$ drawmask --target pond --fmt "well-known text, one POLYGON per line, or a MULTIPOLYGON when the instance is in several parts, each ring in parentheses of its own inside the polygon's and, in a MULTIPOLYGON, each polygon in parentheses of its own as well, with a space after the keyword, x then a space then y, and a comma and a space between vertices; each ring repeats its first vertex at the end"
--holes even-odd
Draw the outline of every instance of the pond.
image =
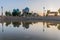
POLYGON ((0 23, 0 40, 59 40, 60 38, 60 23, 56 22, 58 23, 54 22, 47 22, 43 21, 45 22, 4 22, 0 23))

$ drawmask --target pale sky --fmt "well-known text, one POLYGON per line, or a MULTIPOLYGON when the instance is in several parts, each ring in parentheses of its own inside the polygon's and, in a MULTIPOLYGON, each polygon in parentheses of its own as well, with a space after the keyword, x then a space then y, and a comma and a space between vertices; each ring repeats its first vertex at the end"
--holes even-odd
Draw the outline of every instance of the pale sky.
MULTIPOLYGON (((17 8, 19 8, 21 10, 25 8, 25 7, 29 7, 30 9, 30 11, 38 12, 42 12, 43 10, 44 5, 47 11, 47 9, 49 9, 55 11, 57 11, 58 8, 60 8, 60 0, 0 0, 0 7, 2 6, 3 6, 5 12, 6 10, 10 11, 8 10, 12 11, 12 9, 17 8)), ((0 8, 0 12, 1 12, 1 8, 0 8)))

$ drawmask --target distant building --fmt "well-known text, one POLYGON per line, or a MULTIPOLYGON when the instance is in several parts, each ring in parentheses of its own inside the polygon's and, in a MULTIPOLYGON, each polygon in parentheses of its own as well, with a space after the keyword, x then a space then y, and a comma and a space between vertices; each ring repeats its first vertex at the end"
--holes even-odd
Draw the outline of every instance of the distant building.
POLYGON ((50 12, 45 15, 48 16, 50 15, 48 14, 54 14, 55 17, 56 15, 57 17, 58 13, 57 11, 50 11, 50 12))
POLYGON ((50 12, 50 14, 55 14, 59 12, 57 12, 50 12))
POLYGON ((23 13, 29 13, 29 8, 27 6, 24 10, 23 8, 23 13))
POLYGON ((34 13, 33 16, 40 16, 36 13, 34 13))

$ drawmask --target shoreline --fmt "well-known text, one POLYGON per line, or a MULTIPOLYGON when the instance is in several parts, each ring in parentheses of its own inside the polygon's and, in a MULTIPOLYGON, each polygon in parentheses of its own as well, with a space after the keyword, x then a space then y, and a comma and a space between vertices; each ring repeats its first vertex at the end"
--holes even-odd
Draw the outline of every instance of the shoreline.
POLYGON ((24 17, 12 16, 2 16, 4 17, 0 16, 0 23, 5 22, 22 22, 20 21, 25 22, 56 22, 60 23, 60 16, 45 16, 33 17, 24 17))

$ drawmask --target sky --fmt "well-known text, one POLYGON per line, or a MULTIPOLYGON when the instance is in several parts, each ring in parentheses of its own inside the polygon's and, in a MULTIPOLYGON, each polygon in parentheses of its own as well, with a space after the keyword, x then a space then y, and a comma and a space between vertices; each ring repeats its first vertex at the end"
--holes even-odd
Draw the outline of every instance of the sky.
MULTIPOLYGON (((45 10, 49 10, 48 9, 53 11, 57 11, 58 9, 59 7, 60 9, 60 0, 0 0, 0 7, 1 7, 2 5, 5 13, 6 9, 8 11, 12 11, 15 7, 15 9, 18 8, 20 9, 20 11, 26 7, 29 7, 30 9, 30 11, 36 12, 40 12, 40 14, 43 10, 43 7, 45 7, 45 10)), ((0 8, 0 12, 1 12, 1 8, 0 8)))

